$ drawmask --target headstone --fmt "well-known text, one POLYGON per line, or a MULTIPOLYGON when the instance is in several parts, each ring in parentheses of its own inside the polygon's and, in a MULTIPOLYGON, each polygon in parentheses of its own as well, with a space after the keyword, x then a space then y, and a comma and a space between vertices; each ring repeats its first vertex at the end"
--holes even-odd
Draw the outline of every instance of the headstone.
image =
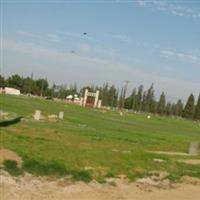
POLYGON ((80 106, 84 105, 83 104, 83 98, 81 96, 80 101, 80 106))
POLYGON ((189 149, 189 154, 192 155, 198 155, 199 151, 199 143, 197 142, 191 142, 189 149))
POLYGON ((40 120, 40 116, 41 112, 40 110, 36 110, 34 116, 35 121, 36 120, 40 120))
POLYGON ((149 115, 148 114, 147 119, 150 119, 152 117, 149 115))
POLYGON ((123 116, 123 112, 120 112, 120 116, 123 116))
POLYGON ((102 100, 98 100, 97 108, 101 108, 102 100))
POLYGON ((52 114, 47 116, 49 117, 47 118, 52 119, 57 119, 58 116, 54 114, 52 114))
POLYGON ((59 112, 58 118, 62 120, 63 120, 64 116, 64 112, 59 112))

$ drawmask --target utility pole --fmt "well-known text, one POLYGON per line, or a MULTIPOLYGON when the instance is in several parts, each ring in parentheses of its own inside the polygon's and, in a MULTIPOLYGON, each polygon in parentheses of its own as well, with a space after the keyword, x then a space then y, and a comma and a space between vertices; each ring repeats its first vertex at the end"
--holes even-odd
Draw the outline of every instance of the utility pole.
POLYGON ((128 84, 131 82, 128 80, 123 81, 125 82, 124 91, 123 97, 122 108, 124 108, 125 100, 128 87, 128 84))

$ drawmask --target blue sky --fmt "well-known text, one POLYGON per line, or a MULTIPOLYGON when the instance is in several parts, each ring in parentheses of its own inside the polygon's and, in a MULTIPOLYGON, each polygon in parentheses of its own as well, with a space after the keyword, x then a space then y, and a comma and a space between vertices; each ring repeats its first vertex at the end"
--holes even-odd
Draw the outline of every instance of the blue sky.
POLYGON ((49 79, 52 84, 53 82, 67 84, 77 82, 79 85, 84 84, 100 84, 107 82, 111 84, 116 84, 119 88, 124 84, 124 80, 130 80, 130 89, 143 83, 146 88, 153 82, 158 94, 164 90, 167 94, 168 99, 175 100, 179 97, 183 97, 183 101, 192 91, 196 96, 200 91, 200 1, 179 0, 160 1, 154 0, 146 1, 142 0, 128 1, 94 1, 85 0, 73 1, 49 1, 45 0, 39 1, 23 1, 1 0, 1 16, 2 28, 1 37, 3 54, 2 55, 1 73, 6 76, 16 73, 25 76, 29 75, 33 72, 35 78, 44 77, 49 79), (83 34, 85 31, 87 35, 83 34))

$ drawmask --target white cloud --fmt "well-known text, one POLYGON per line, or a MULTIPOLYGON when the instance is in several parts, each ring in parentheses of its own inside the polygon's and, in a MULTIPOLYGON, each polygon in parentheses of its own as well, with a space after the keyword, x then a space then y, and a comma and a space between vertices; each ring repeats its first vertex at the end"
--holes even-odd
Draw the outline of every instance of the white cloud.
POLYGON ((82 43, 78 45, 78 52, 83 53, 85 55, 95 55, 97 57, 103 57, 112 59, 112 58, 116 57, 117 54, 115 50, 116 49, 104 47, 100 47, 95 45, 96 46, 92 46, 86 43, 82 43))
POLYGON ((177 52, 169 50, 164 50, 162 51, 161 52, 161 56, 167 58, 173 58, 185 63, 190 63, 198 65, 200 65, 200 55, 195 54, 195 55, 187 53, 177 52))
MULTIPOLYGON (((131 80, 131 88, 143 83, 146 88, 152 83, 154 83, 158 92, 166 91, 170 99, 176 99, 181 95, 185 100, 191 91, 196 95, 199 93, 200 83, 195 83, 190 81, 176 80, 160 76, 152 73, 148 73, 140 69, 127 64, 121 63, 116 60, 105 59, 101 58, 84 56, 62 52, 56 49, 47 48, 33 43, 29 43, 11 40, 7 40, 3 42, 4 62, 3 74, 9 75, 15 73, 30 75, 32 71, 38 77, 47 77, 51 82, 66 83, 71 83, 76 81, 79 84, 90 84, 95 83, 99 84, 106 82, 117 84, 118 86, 122 86, 124 80, 131 80)), ((169 52, 166 54, 174 54, 169 52)), ((179 55, 180 58, 182 55, 179 55)))
POLYGON ((132 41, 131 38, 124 34, 104 34, 105 36, 110 38, 118 40, 122 42, 129 43, 132 41))
POLYGON ((59 42, 60 40, 59 41, 59 37, 58 35, 49 33, 50 34, 37 33, 33 33, 26 31, 21 30, 17 31, 18 34, 26 37, 39 40, 44 41, 42 40, 53 42, 59 42))
POLYGON ((170 1, 153 0, 138 0, 137 3, 140 7, 150 7, 152 8, 160 11, 166 13, 176 16, 183 17, 187 17, 196 19, 200 19, 200 10, 196 9, 193 9, 182 6, 177 5, 170 3, 168 2, 170 1))
POLYGON ((146 6, 147 2, 144 0, 139 0, 136 2, 140 5, 139 6, 143 7, 146 6))

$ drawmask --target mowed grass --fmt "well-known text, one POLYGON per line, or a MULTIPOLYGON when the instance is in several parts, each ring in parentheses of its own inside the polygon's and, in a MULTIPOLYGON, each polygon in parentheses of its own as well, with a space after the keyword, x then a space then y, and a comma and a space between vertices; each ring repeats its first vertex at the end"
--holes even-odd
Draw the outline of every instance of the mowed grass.
MULTIPOLYGON (((154 116, 148 120, 145 114, 139 114, 127 113, 122 116, 117 112, 108 111, 102 112, 98 110, 82 107, 61 102, 50 101, 38 98, 18 96, 8 96, 4 95, 0 97, 0 103, 2 111, 17 113, 18 116, 22 116, 26 119, 19 123, 5 127, 1 127, 1 148, 7 148, 17 152, 23 158, 24 162, 23 169, 37 175, 53 175, 58 176, 71 175, 77 180, 90 181, 92 178, 101 181, 106 177, 125 175, 131 179, 147 175, 152 171, 169 171, 171 179, 178 179, 182 176, 187 175, 200 178, 200 165, 195 165, 183 164, 177 161, 179 159, 186 159, 188 157, 160 155, 156 155, 147 151, 168 151, 187 152, 190 142, 195 141, 200 141, 200 127, 198 123, 192 121, 180 119, 173 119, 169 117, 164 117, 154 116), (64 111, 64 120, 55 122, 45 121, 34 121, 32 116, 36 109, 42 110, 42 115, 58 114, 59 111, 64 111), (162 159, 166 162, 158 163, 154 162, 153 158, 162 159)), ((200 156, 197 156, 192 159, 199 159, 200 156)))

